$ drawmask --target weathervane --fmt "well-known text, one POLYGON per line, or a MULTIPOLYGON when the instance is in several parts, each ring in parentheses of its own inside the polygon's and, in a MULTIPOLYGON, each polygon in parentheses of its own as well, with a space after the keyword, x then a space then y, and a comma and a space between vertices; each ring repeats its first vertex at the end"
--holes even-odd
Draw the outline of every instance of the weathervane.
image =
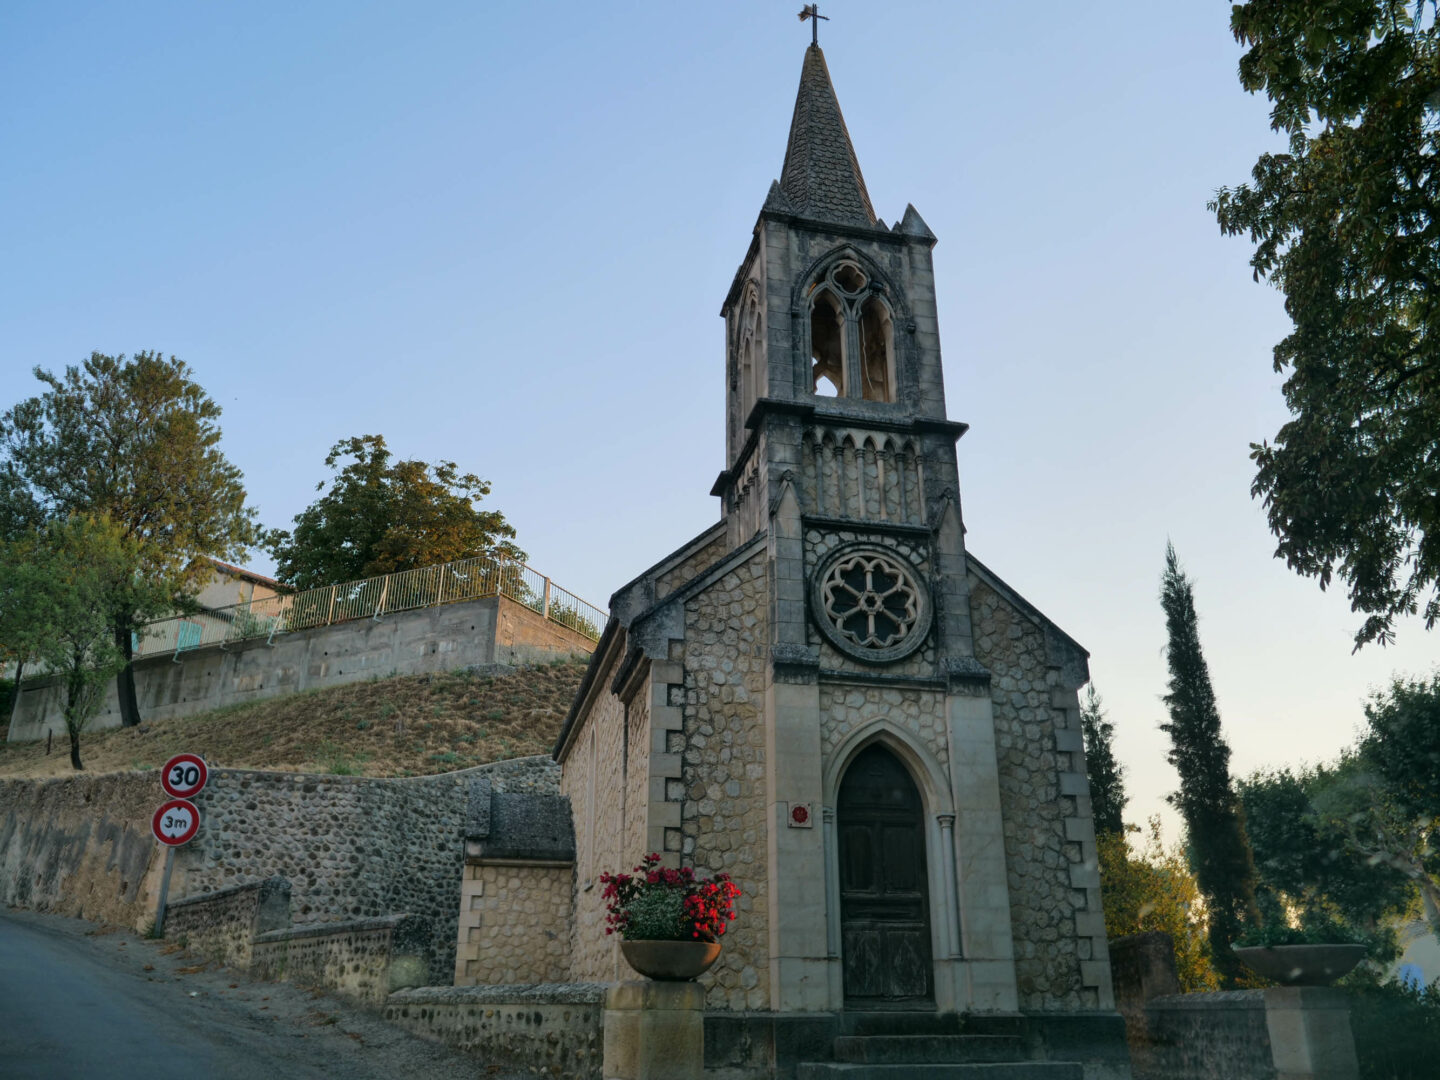
POLYGON ((829 17, 818 14, 818 4, 812 3, 804 6, 798 17, 802 22, 808 19, 812 20, 812 45, 818 47, 818 24, 820 20, 830 21, 829 17))

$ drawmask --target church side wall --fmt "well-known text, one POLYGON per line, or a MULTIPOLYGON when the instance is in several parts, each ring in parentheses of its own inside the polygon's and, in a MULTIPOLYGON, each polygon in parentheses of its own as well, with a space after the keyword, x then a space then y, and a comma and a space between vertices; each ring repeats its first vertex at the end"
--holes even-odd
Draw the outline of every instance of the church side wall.
MULTIPOLYGON (((582 728, 575 736, 563 767, 561 793, 571 797, 576 831, 576 888, 570 977, 572 981, 610 981, 620 977, 615 939, 604 933, 605 910, 600 881, 600 873, 629 870, 643 853, 626 850, 624 821, 626 794, 624 775, 625 708, 617 696, 603 691, 586 717, 582 728)), ((615 673, 613 664, 596 674, 598 683, 607 689, 615 673)))
POLYGON ((762 1009, 770 1006, 766 852, 767 836, 765 737, 763 706, 767 663, 767 567, 763 551, 685 604, 682 844, 684 862, 702 872, 727 871, 743 891, 717 965, 704 977, 708 1007, 733 1010, 762 1009))
MULTIPOLYGON (((627 727, 625 743, 625 803, 623 851, 636 854, 636 858, 652 852, 659 852, 664 846, 663 839, 650 836, 649 826, 651 729, 650 724, 651 695, 648 681, 633 697, 627 707, 625 720, 627 727)), ((628 871, 634 862, 615 868, 628 871)))
POLYGON ((722 530, 712 539, 680 562, 658 575, 655 581, 655 594, 657 599, 663 599, 694 578, 725 555, 728 550, 727 536, 722 530))
POLYGON ((1074 793, 1062 792, 1053 691, 1062 689, 1059 670, 1049 667, 1043 631, 973 575, 970 579, 977 659, 992 672, 991 697, 994 717, 1018 991, 1022 1008, 1038 1010, 1097 1008, 1100 1004, 1095 987, 1085 985, 1081 963, 1092 959, 1081 952, 1091 945, 1077 931, 1077 916, 1087 908, 1086 891, 1074 887, 1072 867, 1082 864, 1081 842, 1067 840, 1065 819, 1074 816, 1074 793))

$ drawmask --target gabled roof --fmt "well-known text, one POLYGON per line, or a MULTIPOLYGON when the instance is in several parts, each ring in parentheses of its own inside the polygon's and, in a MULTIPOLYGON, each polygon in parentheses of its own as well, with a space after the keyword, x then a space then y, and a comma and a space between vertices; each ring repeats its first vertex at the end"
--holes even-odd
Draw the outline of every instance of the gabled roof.
POLYGON ((825 222, 872 226, 878 224, 831 81, 822 49, 813 44, 806 50, 779 187, 791 209, 801 216, 825 222))

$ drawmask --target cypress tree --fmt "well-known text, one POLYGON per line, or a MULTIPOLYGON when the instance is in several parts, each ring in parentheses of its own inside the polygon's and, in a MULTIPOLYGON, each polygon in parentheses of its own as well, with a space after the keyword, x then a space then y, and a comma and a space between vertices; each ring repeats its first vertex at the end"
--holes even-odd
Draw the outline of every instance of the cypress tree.
POLYGON ((1093 808, 1096 835, 1122 835, 1124 831, 1123 812, 1128 801, 1123 784, 1123 769, 1113 754, 1113 725, 1106 720, 1101 697, 1092 685, 1088 689, 1080 714, 1085 751, 1086 768, 1093 808))
POLYGON ((1242 968, 1229 948, 1245 923, 1258 923, 1254 894, 1256 873, 1238 801, 1228 773, 1230 751, 1221 734, 1221 723, 1208 670, 1200 645, 1192 584, 1180 567, 1173 545, 1167 543, 1166 566, 1162 579, 1161 601, 1168 630, 1169 693, 1163 698, 1172 719, 1161 727, 1172 737, 1169 760, 1179 773, 1181 787, 1167 799, 1181 813, 1186 825, 1188 855, 1200 889, 1207 901, 1212 961, 1227 986, 1233 986, 1242 968))

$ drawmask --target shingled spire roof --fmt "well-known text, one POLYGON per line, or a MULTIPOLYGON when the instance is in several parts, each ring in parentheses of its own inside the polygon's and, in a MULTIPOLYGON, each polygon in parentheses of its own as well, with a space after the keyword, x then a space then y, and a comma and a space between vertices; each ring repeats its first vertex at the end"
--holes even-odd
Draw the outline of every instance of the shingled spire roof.
POLYGON ((875 225, 877 221, 831 81, 823 52, 816 44, 807 47, 779 187, 795 212, 807 217, 832 223, 875 225))

